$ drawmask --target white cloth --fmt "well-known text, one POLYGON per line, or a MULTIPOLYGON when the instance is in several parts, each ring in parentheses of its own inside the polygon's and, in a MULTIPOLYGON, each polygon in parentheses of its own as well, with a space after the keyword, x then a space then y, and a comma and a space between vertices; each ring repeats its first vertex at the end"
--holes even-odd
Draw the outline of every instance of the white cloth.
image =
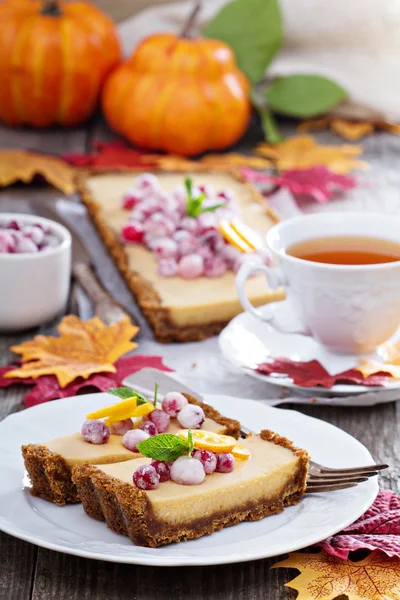
MULTIPOLYGON (((349 92, 350 100, 340 110, 340 114, 350 117, 383 119, 396 122, 400 122, 400 0, 280 0, 285 26, 285 43, 268 71, 270 75, 285 75, 299 73, 320 74, 331 78, 339 83, 349 92)), ((149 8, 119 24, 125 54, 129 55, 142 38, 151 34, 164 31, 178 32, 193 5, 192 0, 149 8)), ((203 9, 198 20, 198 31, 225 4, 228 0, 205 0, 203 9)))

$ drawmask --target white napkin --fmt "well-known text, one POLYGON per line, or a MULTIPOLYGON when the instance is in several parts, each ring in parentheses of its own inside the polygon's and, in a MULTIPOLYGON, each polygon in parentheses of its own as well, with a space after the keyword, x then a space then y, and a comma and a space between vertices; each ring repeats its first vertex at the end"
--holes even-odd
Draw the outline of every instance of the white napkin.
MULTIPOLYGON (((284 0, 280 0, 285 26, 285 44, 269 70, 269 75, 284 75, 298 73, 322 74, 333 79, 342 85, 349 93, 351 99, 336 112, 346 117, 382 119, 395 122, 400 122, 400 0, 284 0)), ((192 0, 150 8, 119 24, 125 56, 129 55, 143 37, 157 32, 168 31, 178 32, 193 5, 192 0)), ((206 0, 198 22, 199 30, 228 0, 206 0)))

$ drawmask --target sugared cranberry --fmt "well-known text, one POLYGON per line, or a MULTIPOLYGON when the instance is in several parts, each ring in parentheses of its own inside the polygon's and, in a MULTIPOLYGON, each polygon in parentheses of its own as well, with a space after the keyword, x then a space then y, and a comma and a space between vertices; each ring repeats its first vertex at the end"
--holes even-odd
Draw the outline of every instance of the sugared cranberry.
POLYGON ((158 258, 167 258, 165 259, 171 258, 176 259, 178 252, 178 245, 173 239, 169 238, 160 238, 155 241, 153 248, 154 252, 158 258))
POLYGON ((170 462, 165 462, 154 460, 152 460, 151 465, 154 467, 160 478, 160 482, 164 482, 169 480, 170 478, 170 471, 171 465, 174 463, 170 462))
POLYGON ((107 442, 110 436, 110 431, 103 421, 95 420, 86 420, 81 429, 81 435, 84 440, 89 443, 96 444, 103 444, 107 442))
POLYGON ((152 421, 148 420, 149 421, 145 421, 140 425, 139 429, 140 429, 145 432, 151 437, 152 437, 158 434, 158 430, 156 426, 152 421))
POLYGON ((225 261, 221 257, 215 256, 215 257, 208 259, 204 261, 204 272, 205 276, 211 278, 215 277, 219 277, 225 273, 227 267, 225 261))
POLYGON ((188 404, 188 400, 182 393, 176 392, 168 392, 165 396, 162 402, 162 409, 171 417, 176 417, 181 410, 188 404))
POLYGON ((23 230, 23 236, 31 240, 36 246, 40 246, 43 243, 45 235, 42 229, 38 227, 35 225, 27 225, 23 230))
POLYGON ((212 250, 209 246, 205 244, 206 245, 201 246, 196 252, 198 254, 205 260, 203 261, 212 260, 215 256, 212 250))
POLYGON ((206 474, 211 474, 215 471, 217 464, 217 456, 212 452, 204 449, 202 450, 198 450, 194 453, 193 457, 201 462, 203 466, 204 470, 206 474))
POLYGON ((0 230, 0 253, 14 253, 16 250, 16 241, 9 231, 4 230, 0 230))
POLYGON ((174 258, 166 258, 164 259, 160 259, 158 265, 158 273, 162 276, 167 277, 171 277, 176 275, 178 271, 178 264, 174 258))
POLYGON ((23 237, 23 235, 17 238, 16 243, 15 252, 18 253, 35 253, 39 251, 38 247, 31 239, 23 237))
POLYGON ((197 253, 199 247, 199 243, 197 239, 190 234, 188 237, 178 242, 178 252, 180 257, 188 255, 197 253))
POLYGON ((152 215, 145 221, 144 225, 144 229, 147 233, 151 233, 155 237, 164 237, 169 236, 173 234, 175 230, 175 225, 173 221, 169 218, 164 215, 160 212, 159 212, 152 215))
POLYGON ((187 231, 194 235, 198 232, 198 224, 196 219, 192 217, 185 217, 180 221, 180 226, 182 229, 187 231))
POLYGON ((143 240, 144 230, 141 224, 142 223, 130 221, 122 229, 121 234, 124 241, 134 243, 139 243, 143 240))
POLYGON ((126 210, 132 210, 135 205, 139 203, 142 199, 143 195, 139 193, 139 191, 134 188, 128 190, 123 197, 122 202, 122 208, 126 210))
POLYGON ((122 439, 122 445, 127 449, 133 452, 139 453, 139 450, 137 448, 137 444, 144 440, 150 438, 149 434, 144 431, 140 429, 133 429, 126 432, 122 439))
POLYGON ((187 456, 181 456, 173 463, 170 472, 170 477, 175 483, 183 485, 197 485, 202 483, 205 478, 205 472, 202 463, 197 459, 187 456))
POLYGON ((170 424, 170 417, 164 410, 156 409, 148 415, 148 420, 154 423, 159 433, 164 433, 167 431, 170 424))
POLYGON ((149 173, 145 173, 138 176, 136 180, 136 187, 140 190, 152 191, 157 192, 160 188, 160 183, 156 175, 149 173))
POLYGON ((217 455, 217 459, 216 472, 227 473, 233 471, 235 464, 235 460, 234 456, 230 453, 221 453, 217 455))
POLYGON ((157 488, 160 482, 160 477, 153 465, 142 465, 136 469, 136 470, 133 474, 133 481, 134 485, 140 489, 145 490, 153 490, 157 488))
POLYGON ((218 223, 216 216, 213 212, 204 212, 206 213, 200 214, 197 220, 200 233, 205 233, 208 231, 217 229, 218 223))
POLYGON ((128 419, 121 420, 112 422, 109 427, 111 434, 123 436, 125 433, 133 428, 133 424, 132 419, 128 418, 128 419))
POLYGON ((189 279, 193 279, 199 277, 203 274, 204 266, 204 260, 200 255, 196 254, 188 254, 190 255, 183 256, 179 262, 178 266, 179 274, 184 278, 189 279))
POLYGON ((17 231, 21 231, 23 229, 23 225, 22 222, 16 220, 12 220, 8 222, 6 228, 8 229, 12 229, 17 231))
POLYGON ((199 429, 203 423, 205 419, 205 415, 203 409, 199 406, 192 404, 188 404, 178 413, 177 417, 178 421, 183 428, 188 429, 199 429))
POLYGON ((43 241, 41 245, 42 248, 48 248, 55 247, 59 245, 59 240, 55 235, 51 234, 45 234, 44 240, 43 241))

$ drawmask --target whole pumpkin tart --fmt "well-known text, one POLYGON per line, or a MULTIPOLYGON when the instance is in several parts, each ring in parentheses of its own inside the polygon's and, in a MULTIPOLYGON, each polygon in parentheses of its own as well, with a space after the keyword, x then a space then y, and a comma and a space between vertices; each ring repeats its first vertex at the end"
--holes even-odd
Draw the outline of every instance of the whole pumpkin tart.
POLYGON ((60 0, 15 0, 0 5, 0 119, 12 126, 27 124, 36 127, 46 127, 56 123, 66 126, 78 124, 89 117, 96 105, 102 84, 112 68, 119 63, 121 56, 119 43, 113 21, 94 6, 86 2, 64 2, 60 0))
POLYGON ((102 98, 103 109, 110 126, 133 143, 144 148, 153 149, 189 156, 198 154, 208 150, 220 150, 233 144, 242 136, 248 124, 250 115, 249 84, 245 76, 237 67, 231 48, 221 41, 201 38, 191 39, 168 33, 149 36, 137 47, 130 59, 118 68, 106 82, 102 98))

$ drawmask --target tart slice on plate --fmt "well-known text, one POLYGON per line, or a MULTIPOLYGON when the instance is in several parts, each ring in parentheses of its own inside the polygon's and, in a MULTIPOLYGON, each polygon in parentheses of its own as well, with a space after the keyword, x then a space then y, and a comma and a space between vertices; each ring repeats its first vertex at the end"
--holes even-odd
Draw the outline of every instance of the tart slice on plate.
POLYGON ((197 538, 243 521, 254 521, 280 512, 287 506, 297 504, 305 492, 309 458, 307 452, 293 446, 292 442, 268 430, 241 440, 239 446, 234 438, 203 431, 193 432, 194 450, 190 443, 191 430, 178 432, 181 441, 188 440, 188 446, 176 452, 174 461, 161 461, 151 457, 170 458, 172 454, 159 452, 156 442, 163 446, 173 445, 171 440, 162 441, 162 434, 139 445, 144 453, 150 457, 111 465, 81 465, 74 468, 73 479, 79 491, 84 509, 89 516, 106 522, 109 528, 118 533, 129 536, 132 542, 140 546, 156 547, 173 542, 197 538))
POLYGON ((61 505, 71 502, 80 502, 79 493, 71 477, 73 467, 82 464, 111 464, 140 459, 141 455, 137 449, 138 442, 162 432, 176 433, 181 427, 190 427, 204 429, 238 438, 240 434, 240 423, 221 415, 218 411, 188 395, 172 392, 166 395, 161 403, 147 398, 128 388, 118 388, 114 391, 123 401, 87 415, 81 431, 40 444, 30 444, 21 447, 26 469, 31 482, 31 494, 61 505))
MULTIPOLYGON (((235 273, 243 257, 239 250, 226 242, 219 228, 221 221, 237 216, 262 237, 277 220, 275 214, 268 208, 262 195, 251 185, 232 172, 188 172, 184 174, 159 171, 155 174, 103 173, 90 175, 81 186, 81 194, 96 227, 159 341, 163 342, 200 340, 219 333, 230 320, 242 311, 235 287, 235 273)), ((268 291, 264 276, 254 276, 247 284, 248 295, 253 304, 259 306, 269 301, 283 298, 282 289, 275 292, 268 291)), ((268 260, 268 256, 259 254, 260 261, 268 260)))

